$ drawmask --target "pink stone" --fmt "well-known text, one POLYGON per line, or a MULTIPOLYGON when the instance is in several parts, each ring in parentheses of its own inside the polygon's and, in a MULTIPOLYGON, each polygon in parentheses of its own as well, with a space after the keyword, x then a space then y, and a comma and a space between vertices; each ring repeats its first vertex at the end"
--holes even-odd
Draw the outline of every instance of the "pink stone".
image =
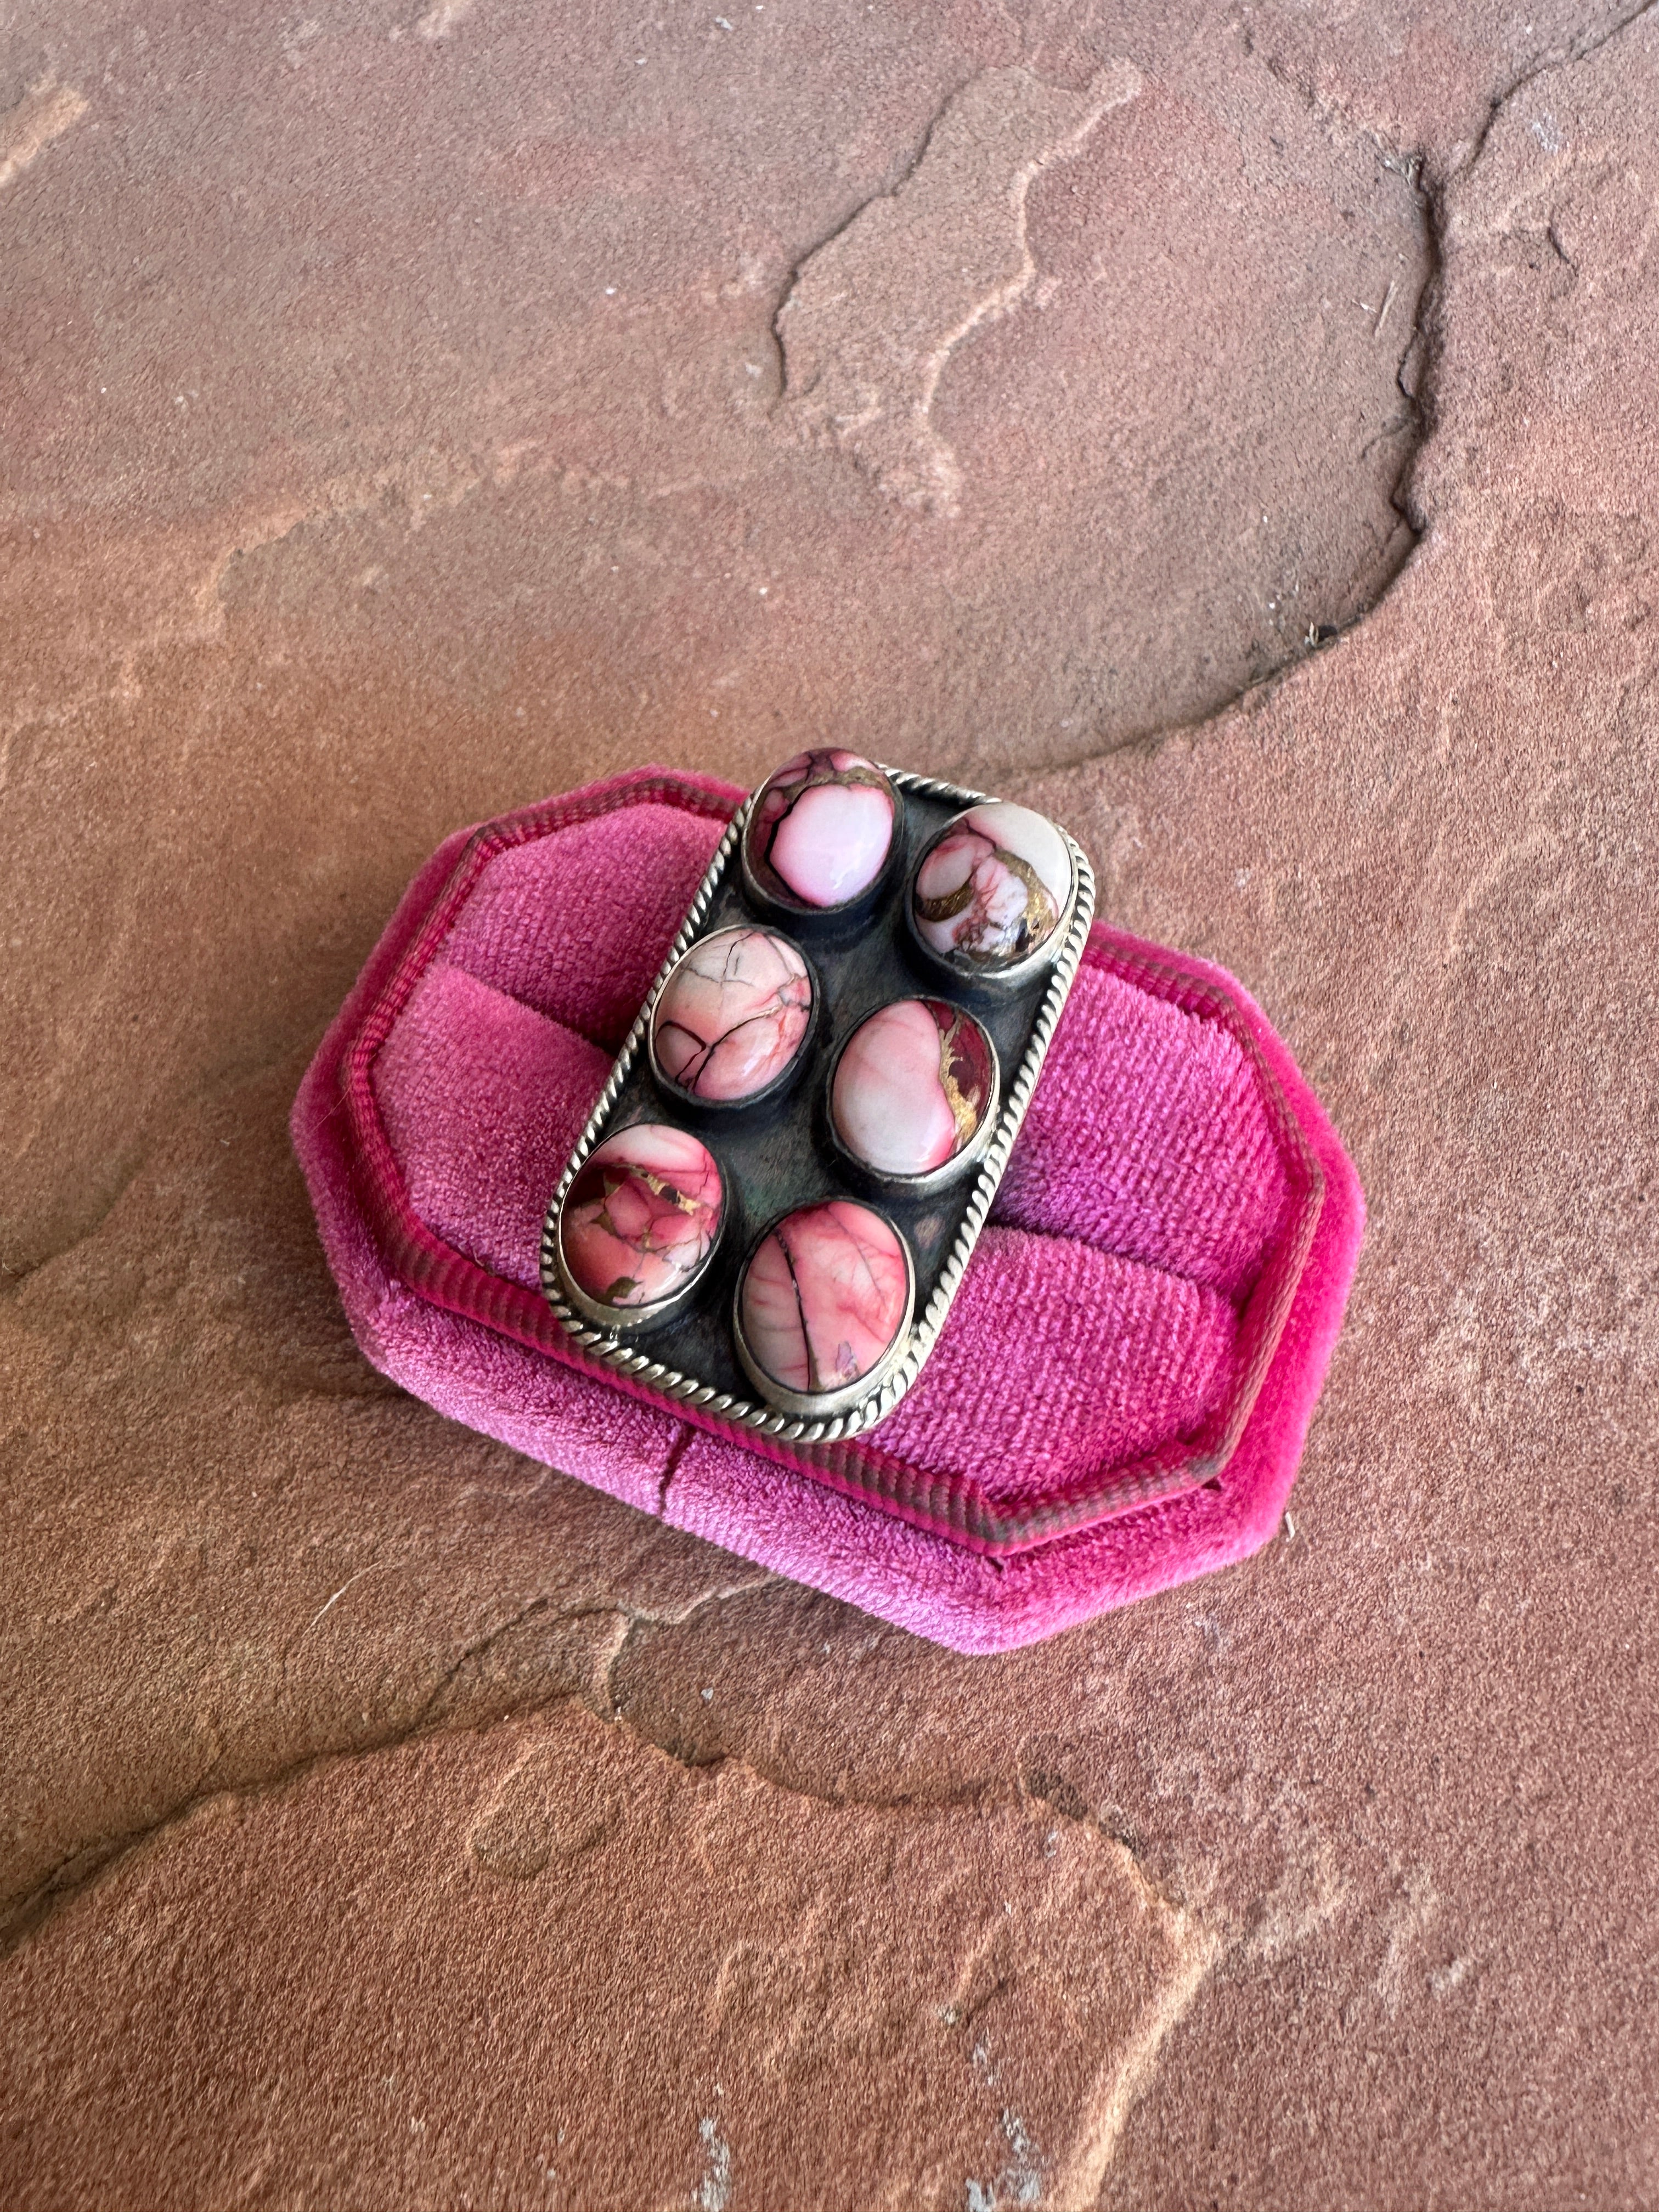
POLYGON ((716 933, 692 945, 671 975, 656 1005, 652 1028, 653 1050, 662 1074, 692 1095, 714 1103, 749 1098, 769 1087, 789 1067, 806 1037, 812 1010, 813 988, 805 957, 786 937, 756 927, 740 926, 716 933))
POLYGON ((922 939, 939 954, 989 970, 1012 967, 1036 952, 1052 937, 1072 892, 1072 863, 1066 844, 1053 824, 1028 808, 994 801, 969 810, 951 824, 922 860, 914 888, 914 912, 922 939))
POLYGON ((765 890, 812 908, 830 908, 856 898, 878 879, 890 848, 897 811, 896 793, 876 764, 847 750, 805 751, 776 771, 763 787, 744 835, 750 870, 765 890))
POLYGON ((688 1132, 662 1124, 635 1124, 605 1139, 583 1165, 563 1202, 560 1234, 565 1261, 574 1281, 591 1299, 624 1310, 653 1306, 690 1286, 705 1263, 720 1234, 724 1193, 719 1168, 706 1147, 688 1132))
POLYGON ((988 1038, 971 1016, 942 1000, 915 999, 889 1004, 867 1018, 849 1039, 837 1061, 830 1106, 836 1133, 853 1156, 879 1173, 908 1177, 936 1170, 962 1152, 977 1136, 991 1103, 994 1060, 988 1038))
POLYGON ((750 1356, 766 1376, 787 1389, 805 1395, 835 1392, 874 1370, 908 1322, 911 1283, 906 1254, 896 1231, 880 1215, 850 1200, 838 1200, 801 1209, 777 1224, 757 1247, 747 1264, 738 1296, 741 1326, 750 1356))

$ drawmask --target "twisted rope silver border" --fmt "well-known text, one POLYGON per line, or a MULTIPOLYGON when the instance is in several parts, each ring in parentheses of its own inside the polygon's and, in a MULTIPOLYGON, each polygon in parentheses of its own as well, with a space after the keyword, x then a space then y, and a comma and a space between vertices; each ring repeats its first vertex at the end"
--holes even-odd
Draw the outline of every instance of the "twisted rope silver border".
MULTIPOLYGON (((647 1033, 658 998, 675 965, 698 935, 738 844, 755 801, 752 793, 727 827, 660 971, 614 1063, 609 1079, 575 1146, 545 1216, 540 1255, 541 1286, 550 1310, 566 1332, 601 1363, 676 1401, 702 1409, 726 1420, 789 1443, 817 1443, 854 1437, 886 1418, 912 1386, 937 1341, 990 1209, 1081 960, 1094 915, 1097 884, 1090 861, 1069 833, 1060 830, 1073 866, 1076 887, 1070 921, 1027 1049, 1008 1085, 994 1136, 982 1158, 960 1228, 928 1304, 912 1326, 910 1345, 896 1369, 872 1395, 841 1416, 817 1419, 789 1414, 699 1382, 592 1325, 568 1301, 559 1266, 557 1222, 564 1197, 599 1137, 647 1033)), ((987 802, 988 795, 890 768, 884 771, 901 790, 964 808, 987 802)))

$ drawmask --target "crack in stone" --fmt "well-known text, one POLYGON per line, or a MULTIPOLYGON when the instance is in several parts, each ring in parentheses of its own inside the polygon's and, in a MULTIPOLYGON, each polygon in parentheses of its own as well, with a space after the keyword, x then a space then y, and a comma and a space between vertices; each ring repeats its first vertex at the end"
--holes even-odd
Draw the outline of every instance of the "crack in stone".
MULTIPOLYGON (((471 1714, 447 1723, 439 1709, 460 1674, 527 1621, 542 1617, 558 1623, 612 1620, 626 1621, 629 1632, 607 1660, 602 1684, 605 1708, 595 1717, 623 1727, 643 1744, 653 1740, 620 1717, 611 1692, 611 1674, 629 1638, 640 1630, 673 1630, 687 1625, 707 1607, 766 1586, 775 1577, 706 1589, 678 1611, 659 1613, 617 1602, 559 1605, 547 1594, 529 1601, 505 1621, 468 1645, 452 1662, 408 1720, 380 1735, 310 1753, 233 1781, 214 1783, 222 1750, 204 1768, 187 1793, 152 1822, 119 1835, 82 1842, 31 1889, 0 1909, 0 1962, 35 1934, 54 1911, 125 1863, 129 1856, 185 1821, 203 1804, 227 1796, 264 1795, 285 1788, 324 1765, 344 1759, 374 1757, 426 1736, 436 1737, 491 1724, 471 1714)), ((581 1691, 562 1689, 544 1697, 529 1696, 513 1705, 515 1717, 530 1717, 574 1701, 594 1710, 581 1691)))
POLYGON ((1520 94, 1543 77, 1578 64, 1659 8, 1659 0, 1644 0, 1613 21, 1571 40, 1565 47, 1549 49, 1491 100, 1488 112, 1470 150, 1449 181, 1466 179, 1484 154, 1493 129, 1504 108, 1520 94))
POLYGON ((1169 1983, 1152 2002, 1128 2046, 1096 2084, 1098 2108, 1088 2115, 1055 2177, 1053 2202, 1058 2208, 1096 2206, 1128 2114, 1154 2073, 1168 2037, 1182 2019, 1229 1948, 1220 1935, 1207 1927, 1188 1908, 1193 1936, 1191 1950, 1169 1983))
MULTIPOLYGON (((706 1761, 689 1762, 617 1709, 610 1686, 616 1662, 637 1632, 679 1629, 710 1606, 767 1586, 762 1583, 707 1589, 678 1612, 660 1614, 621 1604, 556 1607, 547 1595, 530 1601, 495 1629, 468 1646, 444 1674, 408 1722, 371 1740, 313 1751, 254 1775, 214 1785, 210 1778, 221 1761, 216 1756, 186 1796, 153 1821, 125 1834, 82 1844, 8 1911, 0 1927, 0 1964, 35 1938, 59 1911, 90 1889, 116 1876, 132 1857, 183 1826, 205 1805, 224 1799, 273 1796, 343 1760, 374 1759, 421 1740, 487 1729, 507 1715, 464 1718, 447 1726, 438 1708, 462 1671, 529 1620, 545 1617, 562 1622, 610 1619, 627 1621, 628 1631, 606 1664, 602 1711, 579 1691, 568 1690, 514 1705, 511 1717, 522 1720, 548 1714, 562 1705, 580 1704, 606 1725, 623 1729, 634 1741, 682 1765, 708 1771, 730 1764, 780 1794, 830 1810, 859 1808, 927 1818, 957 1810, 981 1814, 1039 1805, 1024 1788, 976 1785, 923 1798, 900 1793, 824 1794, 753 1758, 724 1751, 706 1761)), ((1192 1925, 1199 1980, 1229 1945, 1191 1903, 1168 1896, 1127 1844, 1091 1817, 1076 1820, 1051 1803, 1042 1803, 1042 1815, 1090 1830, 1120 1858, 1148 1902, 1192 1925)), ((1183 1970, 1179 2008, 1158 2031, 1158 2040, 1191 1998, 1183 1970)), ((1121 2115, 1107 2131, 1108 2157, 1121 2115)))
POLYGON ((783 1579, 775 1577, 707 1589, 678 1611, 660 1613, 618 1603, 558 1606, 546 1595, 532 1599, 458 1655, 408 1721, 380 1735, 314 1752, 233 1781, 212 1782, 220 1758, 209 1762, 187 1795, 154 1821, 122 1835, 82 1843, 10 1909, 0 1933, 0 1962, 32 1938, 57 1911, 187 1820, 203 1806, 223 1798, 272 1795, 340 1760, 374 1758, 417 1741, 492 1726, 508 1715, 465 1716, 447 1723, 440 1711, 444 1698, 464 1671, 531 1620, 544 1618, 559 1623, 612 1620, 627 1622, 627 1633, 607 1660, 598 1704, 576 1689, 515 1701, 510 1717, 529 1719, 574 1703, 682 1766, 709 1772, 729 1763, 781 1795, 830 1810, 858 1808, 925 1817, 951 1812, 989 1813, 1027 1808, 1073 1827, 1086 1828, 1121 1856, 1150 1901, 1200 1928, 1216 1958, 1245 1935, 1242 1927, 1223 1938, 1191 1900, 1170 1892, 1152 1875, 1133 1843, 1085 1810, 1074 1810, 1020 1778, 1004 1784, 993 1780, 924 1795, 899 1791, 826 1791, 790 1775, 782 1764, 725 1749, 695 1760, 618 1709, 613 1689, 614 1670, 638 1636, 680 1630, 712 1606, 754 1594, 783 1579))
MULTIPOLYGON (((1016 793, 1035 782, 1064 775, 1122 753, 1155 754, 1169 739, 1200 738, 1237 712, 1252 710, 1272 698, 1311 653, 1347 637, 1368 622, 1404 576, 1432 522, 1412 496, 1417 462, 1436 429, 1435 379, 1444 349, 1437 323, 1443 295, 1449 197, 1453 186, 1464 185, 1486 149, 1494 126, 1508 104, 1539 80, 1582 63, 1659 9, 1659 0, 1643 0, 1615 21, 1548 52, 1494 96, 1473 148, 1455 170, 1443 179, 1432 178, 1426 149, 1403 155, 1382 146, 1382 161, 1406 179, 1423 211, 1430 264, 1395 377, 1416 432, 1389 498, 1416 538, 1395 572, 1350 620, 1305 638, 1303 650, 1194 721, 1158 724, 1047 765, 1010 786, 1016 793), (1413 382, 1408 382, 1414 356, 1419 363, 1413 382)), ((1243 50, 1317 112, 1325 112, 1319 101, 1259 52, 1254 38, 1247 31, 1243 50)))
POLYGON ((1033 286, 1036 272, 1025 232, 1029 186, 1050 165, 1075 156, 1103 115, 1138 96, 1143 80, 1132 64, 1121 60, 1100 71, 1085 93, 1048 85, 1024 68, 982 72, 952 97, 931 128, 921 157, 894 191, 874 198, 800 263, 773 325, 784 362, 784 388, 777 415, 805 441, 839 449, 898 503, 948 517, 957 511, 961 477, 953 451, 929 419, 939 382, 953 350, 982 325, 1010 312, 1033 286))
MULTIPOLYGON (((1127 1887, 1107 1891, 1111 1905, 1090 1939, 1098 1970, 1110 1975, 1121 1931, 1134 1948, 1137 1929, 1148 1911, 1163 1922, 1149 1986, 1136 2000, 1122 2035, 1109 2037, 1039 2143, 1020 2112, 1017 2087, 1002 2087, 1000 2123, 1012 2154, 992 2183, 969 2186, 969 2203, 1048 2203, 1060 2212, 1084 2212, 1094 2203, 1129 2113, 1152 2077, 1167 2038, 1226 1951, 1226 1942, 1191 1908, 1169 1908, 1111 1839, 1096 1835, 1094 1846, 1108 1850, 1127 1887)), ((552 1857, 572 1858, 621 1830, 625 1794, 601 1772, 596 1790, 572 1791, 568 1782, 586 1770, 568 1765, 560 1737, 529 1741, 505 1771, 465 1837, 472 1858, 490 1875, 507 1881, 533 1879, 552 1857), (528 1780, 527 1820, 514 1819, 514 1787, 528 1780), (536 1792, 550 1787, 558 1796, 544 1801, 536 1792)), ((978 2015, 1017 1989, 1028 1967, 1027 1954, 995 1907, 994 1892, 986 1904, 982 1935, 958 1978, 960 2008, 939 2008, 942 2023, 959 2034, 976 2084, 987 2093, 1003 2081, 1006 2067, 1018 2077, 1026 2054, 1007 2023, 991 2033, 974 2033, 978 2015)), ((256 1787, 203 1794, 105 1861, 77 1889, 115 1874, 130 1852, 157 1841, 214 1802, 274 1796, 346 1761, 370 1759, 394 1744, 320 1754, 256 1787)), ((901 1826, 887 1847, 896 1881, 905 1863, 908 1826, 901 1826)), ((850 1796, 837 1809, 904 1814, 908 1808, 850 1796)), ((1029 1967, 1045 1988, 1055 1969, 1039 1950, 1029 1967)), ((40 1932, 46 1914, 3 1948, 7 1956, 40 1932)), ((737 1761, 738 1771, 768 1790, 778 1786, 746 1762, 737 1761)), ((821 1941, 812 1914, 800 1930, 809 1945, 821 1941)), ((929 1806, 918 1817, 933 1821, 953 1808, 929 1806)), ((649 1742, 629 1728, 627 1736, 643 1751, 649 1742)))

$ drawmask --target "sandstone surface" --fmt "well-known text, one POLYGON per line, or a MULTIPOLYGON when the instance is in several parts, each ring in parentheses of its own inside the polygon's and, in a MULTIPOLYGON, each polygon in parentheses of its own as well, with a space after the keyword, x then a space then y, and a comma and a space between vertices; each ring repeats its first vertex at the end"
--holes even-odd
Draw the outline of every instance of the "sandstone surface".
POLYGON ((18 2207, 340 2204, 611 2207, 1643 2207, 1659 2200, 1659 1896, 1653 1885, 1659 1511, 1654 820, 1659 455, 1659 18, 1634 6, 996 6, 747 0, 727 15, 324 0, 293 15, 77 4, 0 23, 4 1018, 0 1821, 0 2197, 18 2207), (454 825, 652 757, 753 781, 808 744, 964 777, 1052 812, 1089 848, 1114 921, 1224 963, 1290 1041, 1360 1166, 1372 1222, 1348 1322, 1280 1539, 1244 1566, 1006 1658, 967 1661, 872 1623, 447 1424, 367 1368, 341 1322, 283 1128, 304 1062, 417 861, 454 825))

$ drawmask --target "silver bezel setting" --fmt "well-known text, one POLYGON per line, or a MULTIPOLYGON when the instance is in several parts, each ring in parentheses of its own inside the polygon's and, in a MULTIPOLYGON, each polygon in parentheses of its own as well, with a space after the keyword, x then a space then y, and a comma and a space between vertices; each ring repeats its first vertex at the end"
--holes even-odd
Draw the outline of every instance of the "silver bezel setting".
MULTIPOLYGON (((724 1390, 659 1360, 580 1312, 565 1296, 558 1267, 558 1222, 565 1194, 605 1128, 606 1119, 636 1056, 645 1048, 658 996, 673 968, 696 938, 736 853, 754 799, 749 799, 727 826, 651 992, 627 1037, 551 1201, 544 1232, 541 1267, 543 1291, 559 1324, 594 1360, 656 1394, 730 1424, 793 1444, 828 1443, 858 1435, 884 1419, 906 1395, 934 1346, 977 1242, 1024 1116, 1085 947, 1095 905, 1094 871, 1081 848, 1060 828, 1073 864, 1074 896, 1051 943, 1055 945, 1049 984, 1035 1022, 1030 1044, 1008 1080, 1000 1111, 945 1265, 893 1370, 860 1401, 844 1412, 795 1413, 724 1390)), ((883 770, 898 789, 954 805, 959 811, 989 802, 988 795, 893 769, 883 770)))
MULTIPOLYGON (((991 1079, 986 1108, 973 1137, 963 1149, 935 1169, 908 1176, 879 1169, 856 1152, 843 1137, 836 1123, 834 1102, 836 1081, 844 1053, 866 1026, 891 1006, 908 1002, 897 999, 872 1011, 835 1048, 823 1092, 824 1125, 835 1150, 859 1176, 878 1187, 910 1196, 922 1196, 955 1182, 983 1156, 997 1125, 1002 1095, 1001 1064, 994 1040, 970 1009, 946 1000, 960 1016, 975 1024, 989 1054, 991 1079)), ((915 1003, 927 1003, 919 994, 915 1003)))
POLYGON ((915 1320, 915 1268, 909 1243, 897 1225, 877 1207, 864 1206, 895 1234, 906 1262, 906 1293, 903 1319, 890 1345, 872 1369, 841 1389, 815 1394, 793 1391, 771 1376, 750 1351, 742 1325, 742 1297, 749 1268, 758 1249, 781 1222, 793 1218, 791 1212, 777 1216, 752 1242, 741 1267, 732 1294, 732 1326, 734 1347, 741 1366, 763 1397, 786 1414, 828 1418, 850 1411, 879 1388, 905 1355, 915 1320))
MULTIPOLYGON (((577 1283, 570 1269, 563 1247, 563 1208, 562 1198, 556 1215, 550 1215, 544 1242, 543 1270, 546 1267, 546 1236, 550 1233, 555 1248, 554 1255, 563 1297, 582 1316, 615 1335, 636 1336, 670 1322, 686 1309, 699 1291, 727 1240, 732 1212, 726 1169, 717 1155, 699 1134, 696 1139, 709 1155, 720 1178, 720 1212, 715 1236, 696 1269, 671 1296, 638 1307, 620 1308, 592 1297, 577 1283)), ((623 1129, 606 1132, 607 1138, 625 1133, 627 1128, 643 1125, 629 1122, 623 1129)))
POLYGON ((760 1089, 734 1097, 714 1099, 687 1089, 661 1066, 655 1043, 655 1009, 674 971, 700 939, 693 939, 658 979, 647 1006, 650 1015, 646 1031, 647 1057, 653 1078, 666 1095, 700 1115, 746 1111, 782 1096, 800 1076, 818 1025, 823 998, 817 971, 807 952, 790 933, 767 923, 738 923, 711 933, 714 936, 737 934, 752 928, 787 943, 805 963, 811 994, 806 1025, 790 1060, 772 1081, 760 1089))
MULTIPOLYGON (((915 945, 937 971, 961 984, 991 992, 1017 989, 1057 961, 1069 935, 1070 926, 1077 908, 1081 884, 1079 866, 1079 849, 1064 830, 1054 823, 1072 860, 1072 888, 1054 928, 1043 944, 1015 964, 1000 968, 981 964, 956 955, 941 953, 923 934, 915 913, 915 881, 931 851, 978 805, 1004 803, 978 799, 964 808, 927 840, 908 870, 903 904, 907 925, 915 945)), ((1092 918, 1092 878, 1091 875, 1090 915, 1092 918)))
POLYGON ((778 890, 762 879, 750 861, 748 830, 759 803, 774 779, 769 777, 750 797, 743 811, 744 832, 738 842, 738 864, 744 889, 757 905, 810 927, 816 922, 832 923, 848 920, 878 900, 896 866, 902 864, 904 816, 895 773, 874 762, 865 763, 886 778, 894 805, 888 850, 871 882, 849 898, 830 906, 816 906, 790 892, 786 886, 778 890))

